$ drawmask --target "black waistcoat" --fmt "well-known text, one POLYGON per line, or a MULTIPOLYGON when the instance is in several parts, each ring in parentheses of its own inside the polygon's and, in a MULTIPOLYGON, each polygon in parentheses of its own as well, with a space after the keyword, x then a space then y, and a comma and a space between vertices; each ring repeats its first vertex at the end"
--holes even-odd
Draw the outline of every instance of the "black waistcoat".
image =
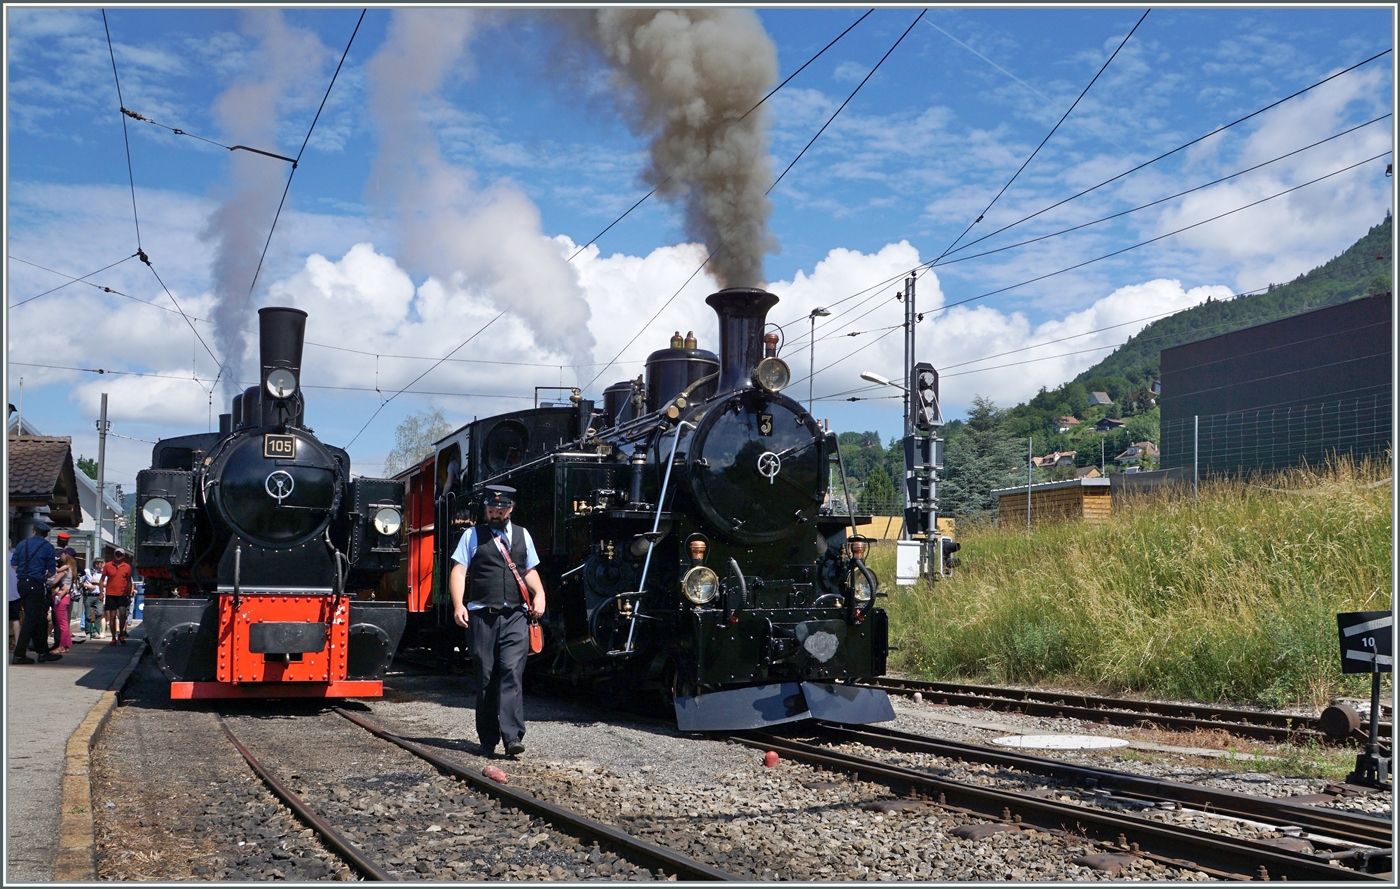
MULTIPOLYGON (((478 539, 477 546, 468 566, 468 593, 471 601, 491 608, 516 607, 524 604, 519 587, 500 549, 492 539, 491 529, 480 524, 477 528, 478 539)), ((511 557, 523 579, 526 572, 527 552, 524 529, 513 525, 513 540, 509 545, 511 557)))

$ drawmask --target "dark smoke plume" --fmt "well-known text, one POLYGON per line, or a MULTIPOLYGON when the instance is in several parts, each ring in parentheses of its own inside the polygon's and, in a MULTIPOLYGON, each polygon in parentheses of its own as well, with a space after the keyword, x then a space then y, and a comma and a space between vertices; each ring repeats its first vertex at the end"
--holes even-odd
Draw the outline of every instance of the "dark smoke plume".
POLYGON ((644 176, 663 198, 683 205, 687 235, 705 243, 715 254, 712 267, 724 286, 756 286, 763 283, 763 257, 779 248, 767 228, 772 209, 765 192, 774 180, 766 145, 766 106, 743 117, 777 81, 776 50, 754 11, 735 9, 650 10, 638 9, 603 9, 592 14, 592 35, 614 71, 614 86, 635 102, 634 131, 652 134, 650 165, 644 176))

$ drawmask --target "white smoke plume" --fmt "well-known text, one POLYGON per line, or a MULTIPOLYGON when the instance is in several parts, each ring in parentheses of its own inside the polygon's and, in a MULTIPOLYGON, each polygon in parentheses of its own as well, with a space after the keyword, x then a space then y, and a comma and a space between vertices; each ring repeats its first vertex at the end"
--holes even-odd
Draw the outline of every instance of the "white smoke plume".
POLYGON ((666 200, 682 203, 688 236, 704 242, 715 254, 712 265, 725 286, 757 286, 763 282, 763 256, 779 248, 767 226, 773 208, 765 193, 774 180, 766 145, 766 105, 743 117, 777 81, 776 49, 754 11, 737 9, 648 10, 644 9, 603 9, 593 15, 593 35, 614 72, 614 86, 635 103, 634 131, 652 134, 650 165, 644 176, 666 200))
MULTIPOLYGON (((287 162, 244 151, 233 151, 230 156, 230 177, 224 199, 209 219, 202 236, 216 246, 212 284, 217 301, 213 311, 215 350, 224 363, 222 378, 226 396, 239 392, 248 340, 245 330, 252 316, 254 276, 291 168, 287 162)), ((321 86, 320 72, 331 53, 311 31, 288 25, 279 9, 256 9, 242 13, 242 30, 259 43, 247 62, 247 75, 224 91, 214 102, 214 116, 228 142, 291 156, 296 150, 279 146, 279 114, 290 106, 304 106, 321 86)))
POLYGON ((406 269, 436 277, 445 287, 481 295, 525 321, 541 347, 558 352, 580 366, 591 362, 594 340, 588 330, 589 306, 560 246, 544 236, 538 207, 512 183, 502 181, 478 190, 473 172, 442 160, 431 119, 447 109, 440 94, 451 77, 469 62, 468 47, 477 31, 490 24, 492 13, 459 9, 395 9, 384 44, 368 64, 368 102, 379 144, 371 179, 373 196, 392 214, 400 242, 396 253, 406 269))

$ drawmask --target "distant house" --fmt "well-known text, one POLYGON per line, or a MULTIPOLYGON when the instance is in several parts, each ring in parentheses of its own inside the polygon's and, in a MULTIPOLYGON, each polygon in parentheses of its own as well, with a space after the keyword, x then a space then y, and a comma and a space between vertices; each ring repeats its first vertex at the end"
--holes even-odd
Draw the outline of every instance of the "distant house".
POLYGON ((1153 443, 1145 441, 1135 443, 1126 449, 1114 459, 1120 466, 1136 466, 1145 456, 1155 461, 1161 457, 1158 449, 1153 443))
POLYGON ((1096 430, 1100 432, 1108 432, 1126 425, 1124 421, 1118 419, 1108 418, 1102 418, 1096 425, 1096 430))
POLYGON ((1047 455, 1032 458, 1032 464, 1038 468, 1050 468, 1060 466, 1069 466, 1073 465, 1076 451, 1062 452, 1057 451, 1047 455))
POLYGON ((1079 420, 1072 416, 1068 416, 1058 418, 1057 433, 1063 433, 1068 432, 1071 428, 1080 424, 1079 420))
POLYGON ((1089 466, 1077 469, 1075 475, 1076 479, 1093 478, 1098 478, 1102 476, 1097 466, 1089 466))
POLYGON ((1155 381, 1150 385, 1151 392, 1155 395, 1161 395, 1161 381, 1155 381))
POLYGON ((1107 393, 1099 391, 1090 393, 1091 406, 1107 406, 1114 403, 1107 393))

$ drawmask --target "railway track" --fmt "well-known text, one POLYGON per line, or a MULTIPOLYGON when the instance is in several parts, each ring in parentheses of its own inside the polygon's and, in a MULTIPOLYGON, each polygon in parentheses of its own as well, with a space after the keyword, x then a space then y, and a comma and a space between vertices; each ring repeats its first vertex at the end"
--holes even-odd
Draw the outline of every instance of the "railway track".
POLYGON ((1097 843, 1102 852, 1087 856, 1079 863, 1114 873, 1138 858, 1148 858, 1165 865, 1198 870, 1219 879, 1268 879, 1388 882, 1391 857, 1389 843, 1384 848, 1362 847, 1343 839, 1331 843, 1288 837, 1273 842, 1233 837, 1126 813, 1089 807, 1042 796, 944 779, 918 769, 837 751, 825 746, 767 732, 749 732, 731 736, 734 742, 756 749, 774 750, 783 758, 881 783, 906 798, 889 802, 891 811, 934 805, 988 823, 963 827, 969 837, 989 836, 1002 831, 1033 829, 1052 834, 1081 837, 1097 843), (1385 869, 1385 875, 1366 871, 1385 869))
MULTIPOLYGON (((539 844, 544 858, 549 858, 548 835, 557 832, 610 852, 653 878, 674 878, 686 881, 731 881, 739 878, 661 846, 633 837, 622 831, 465 768, 419 744, 388 731, 364 718, 339 707, 333 711, 367 732, 406 751, 445 774, 467 784, 475 794, 488 797, 501 807, 512 809, 529 819, 534 839, 528 846, 532 852, 539 844)), ((235 748, 267 787, 353 869, 371 881, 397 881, 391 852, 382 849, 377 855, 363 848, 365 841, 356 842, 350 829, 333 826, 333 817, 318 808, 260 761, 235 734, 229 720, 218 715, 218 723, 235 748)), ((424 831, 441 828, 423 824, 424 831)), ((613 866, 613 874, 622 870, 613 866)))
POLYGON ((832 743, 853 743, 903 753, 924 753, 962 761, 989 764, 1067 780, 1091 792, 1111 794, 1115 798, 1157 803, 1169 802, 1191 809, 1287 827, 1299 827, 1324 837, 1371 848, 1390 848, 1394 838, 1390 820, 1341 810, 1322 808, 1286 798, 1264 797, 1060 761, 1055 759, 901 732, 878 726, 850 726, 827 723, 815 723, 819 738, 832 743))
MULTIPOLYGON (((1070 718, 1128 726, 1150 725, 1180 731, 1202 730, 1225 731, 1236 736, 1276 742, 1310 739, 1320 741, 1333 739, 1335 735, 1325 732, 1321 718, 1281 713, 1199 705, 1184 705, 1054 692, 1044 692, 980 685, 882 678, 858 684, 906 696, 919 693, 926 702, 972 707, 1054 718, 1070 718)), ((1379 736, 1388 742, 1392 733, 1392 723, 1384 722, 1379 725, 1379 736)), ((1362 741, 1366 740, 1365 732, 1357 729, 1350 736, 1362 741)))

